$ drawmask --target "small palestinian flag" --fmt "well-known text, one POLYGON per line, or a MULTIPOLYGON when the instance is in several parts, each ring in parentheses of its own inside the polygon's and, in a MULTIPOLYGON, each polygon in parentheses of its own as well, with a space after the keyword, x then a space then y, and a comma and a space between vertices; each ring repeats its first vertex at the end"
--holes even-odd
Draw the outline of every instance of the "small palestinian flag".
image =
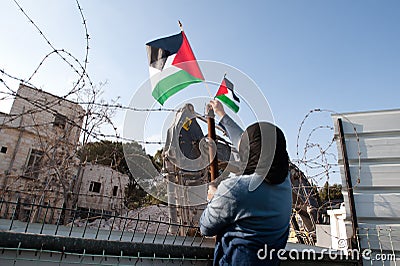
POLYGON ((236 113, 239 111, 239 107, 240 99, 234 94, 233 87, 234 87, 232 82, 230 81, 224 76, 224 77, 218 90, 216 94, 215 98, 217 98, 222 102, 224 103, 236 113))
POLYGON ((186 36, 183 31, 178 34, 152 41, 146 44, 149 62, 150 77, 152 88, 152 95, 162 106, 168 98, 191 84, 204 81, 204 78, 186 36))

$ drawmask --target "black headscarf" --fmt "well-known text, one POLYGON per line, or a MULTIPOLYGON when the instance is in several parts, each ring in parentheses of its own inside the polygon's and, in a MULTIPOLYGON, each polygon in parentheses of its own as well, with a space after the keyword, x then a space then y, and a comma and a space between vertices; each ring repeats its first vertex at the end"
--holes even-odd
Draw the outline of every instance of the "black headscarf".
POLYGON ((283 132, 276 126, 270 123, 264 122, 259 122, 248 127, 242 135, 239 147, 239 153, 241 160, 245 165, 243 174, 251 174, 256 173, 266 177, 264 179, 267 183, 274 184, 279 184, 283 182, 288 174, 289 166, 289 158, 286 149, 286 141, 283 132))

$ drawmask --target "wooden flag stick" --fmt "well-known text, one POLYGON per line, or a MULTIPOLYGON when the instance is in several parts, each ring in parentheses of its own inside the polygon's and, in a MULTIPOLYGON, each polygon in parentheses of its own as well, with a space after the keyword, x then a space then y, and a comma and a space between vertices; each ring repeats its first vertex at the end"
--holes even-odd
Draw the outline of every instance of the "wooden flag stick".
POLYGON ((218 165, 216 141, 215 121, 214 116, 215 118, 213 107, 209 104, 208 104, 206 109, 206 113, 208 128, 209 149, 210 171, 210 180, 211 182, 215 180, 218 176, 218 165), (212 140, 215 144, 215 146, 211 144, 212 140))
POLYGON ((213 97, 210 90, 206 81, 204 81, 205 86, 208 92, 210 99, 216 98, 214 97, 213 97))

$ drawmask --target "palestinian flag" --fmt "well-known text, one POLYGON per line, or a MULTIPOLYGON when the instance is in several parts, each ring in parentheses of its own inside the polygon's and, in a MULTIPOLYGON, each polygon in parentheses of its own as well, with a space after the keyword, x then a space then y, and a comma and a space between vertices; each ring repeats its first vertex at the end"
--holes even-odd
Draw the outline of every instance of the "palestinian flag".
POLYGON ((232 82, 230 81, 224 76, 224 77, 218 90, 216 94, 215 98, 217 98, 222 102, 224 103, 236 113, 239 111, 239 107, 240 99, 234 94, 233 87, 234 87, 232 82))
POLYGON ((162 106, 168 98, 191 84, 204 81, 204 78, 186 36, 183 31, 178 34, 152 41, 146 44, 149 62, 150 73, 150 77, 152 88, 152 95, 162 106))

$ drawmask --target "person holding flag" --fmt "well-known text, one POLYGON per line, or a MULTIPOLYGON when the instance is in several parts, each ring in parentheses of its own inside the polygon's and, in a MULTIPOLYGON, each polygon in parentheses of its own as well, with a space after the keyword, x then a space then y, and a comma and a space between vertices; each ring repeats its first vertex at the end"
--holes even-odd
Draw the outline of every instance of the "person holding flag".
MULTIPOLYGON (((266 122, 261 122, 253 124, 244 131, 226 114, 220 100, 236 113, 239 111, 239 98, 233 93, 233 84, 224 76, 223 80, 214 99, 210 103, 215 113, 221 118, 220 123, 226 130, 229 137, 238 150, 242 165, 240 172, 235 176, 221 182, 217 189, 210 186, 209 193, 209 202, 200 219, 200 229, 202 234, 208 236, 216 236, 216 243, 214 255, 214 265, 277 265, 279 261, 276 253, 268 252, 273 249, 278 250, 284 248, 288 239, 292 200, 292 196, 289 172, 289 162, 284 134, 278 127, 266 122), (267 254, 272 256, 260 256, 260 252, 267 254)), ((162 105, 173 95, 192 84, 201 82, 205 80, 180 22, 181 32, 177 34, 152 41, 146 44, 148 55, 152 96, 162 105)))
POLYGON ((243 165, 240 173, 221 182, 216 189, 210 184, 209 191, 209 202, 200 219, 200 232, 206 236, 216 236, 216 244, 214 254, 214 265, 279 265, 277 250, 284 249, 288 238, 292 201, 292 195, 289 168, 289 161, 284 134, 277 126, 266 122, 259 122, 250 126, 244 131, 226 114, 220 101, 215 99, 210 101, 215 113, 220 117, 220 123, 226 130, 229 137, 238 150, 243 165))

